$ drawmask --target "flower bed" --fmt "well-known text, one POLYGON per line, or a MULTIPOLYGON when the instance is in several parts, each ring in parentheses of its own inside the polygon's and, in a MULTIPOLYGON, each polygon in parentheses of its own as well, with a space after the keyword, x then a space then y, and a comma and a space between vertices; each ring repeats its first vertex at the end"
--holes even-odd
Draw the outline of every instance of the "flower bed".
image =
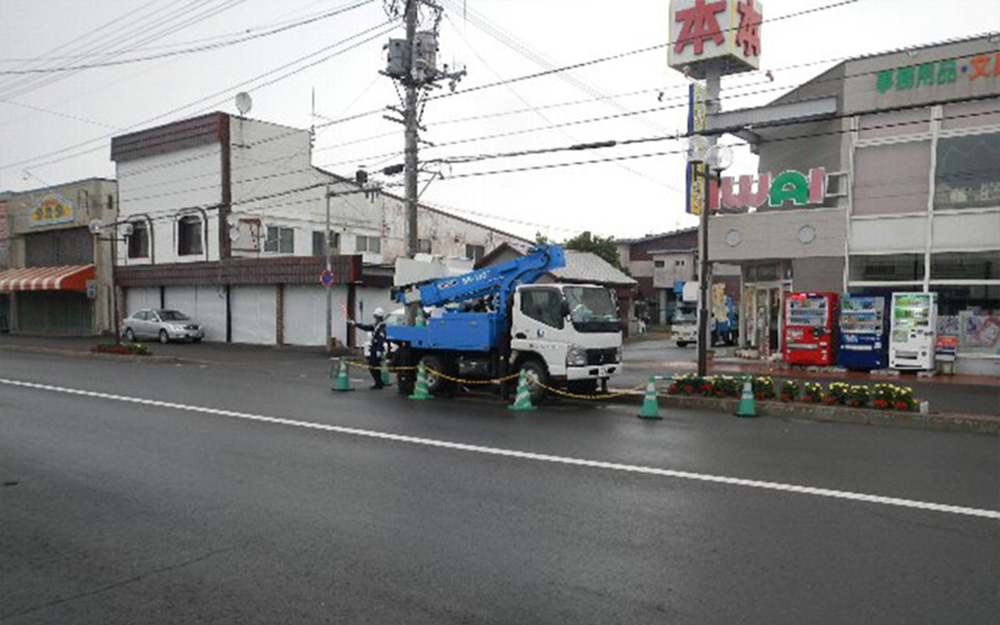
POLYGON ((778 398, 783 402, 799 401, 803 403, 832 406, 846 406, 856 408, 873 408, 879 410, 912 411, 917 410, 918 402, 912 397, 912 389, 889 384, 855 385, 839 382, 830 383, 824 390, 823 384, 812 382, 800 383, 795 380, 786 380, 781 383, 780 394, 776 393, 774 381, 768 376, 716 376, 702 377, 691 373, 672 377, 667 394, 682 396, 700 396, 720 398, 740 398, 745 380, 749 379, 755 399, 763 401, 778 398))
POLYGON ((103 342, 91 348, 91 352, 123 355, 128 355, 151 356, 152 352, 149 347, 141 343, 113 342, 103 342))

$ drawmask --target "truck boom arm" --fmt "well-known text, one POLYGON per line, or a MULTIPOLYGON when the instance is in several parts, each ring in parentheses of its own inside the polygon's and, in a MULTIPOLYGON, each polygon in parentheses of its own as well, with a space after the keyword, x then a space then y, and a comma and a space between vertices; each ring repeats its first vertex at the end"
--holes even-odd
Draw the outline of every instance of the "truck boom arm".
POLYGON ((526 256, 514 259, 457 276, 437 279, 414 285, 397 292, 397 300, 406 303, 418 303, 422 306, 443 306, 447 304, 470 300, 495 294, 499 296, 498 302, 505 302, 513 289, 518 285, 532 283, 547 272, 565 266, 565 257, 563 249, 556 245, 545 244, 533 247, 526 256))

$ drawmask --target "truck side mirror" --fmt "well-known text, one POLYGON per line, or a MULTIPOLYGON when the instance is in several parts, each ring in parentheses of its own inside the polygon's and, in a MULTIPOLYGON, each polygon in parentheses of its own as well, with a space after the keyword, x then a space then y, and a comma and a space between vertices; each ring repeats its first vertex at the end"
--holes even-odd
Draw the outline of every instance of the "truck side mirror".
POLYGON ((570 307, 568 302, 562 299, 561 306, 561 316, 564 318, 569 317, 571 312, 570 307))

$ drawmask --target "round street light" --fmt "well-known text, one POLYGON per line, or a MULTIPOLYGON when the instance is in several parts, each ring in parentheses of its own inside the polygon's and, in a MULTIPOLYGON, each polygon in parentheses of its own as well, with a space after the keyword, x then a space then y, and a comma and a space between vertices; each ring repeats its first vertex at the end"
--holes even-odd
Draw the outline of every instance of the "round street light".
POLYGON ((733 164, 734 156, 732 149, 727 146, 722 146, 716 145, 711 149, 707 159, 709 167, 717 173, 727 169, 733 164))
POLYGON ((708 159, 712 146, 710 141, 707 137, 700 135, 695 135, 688 139, 686 151, 687 161, 693 163, 704 163, 708 159))

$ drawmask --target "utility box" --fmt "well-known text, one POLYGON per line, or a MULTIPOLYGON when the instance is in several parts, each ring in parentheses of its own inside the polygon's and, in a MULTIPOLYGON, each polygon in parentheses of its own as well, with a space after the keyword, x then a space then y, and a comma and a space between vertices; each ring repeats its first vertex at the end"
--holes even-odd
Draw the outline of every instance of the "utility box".
POLYGON ((414 45, 415 53, 415 58, 414 69, 419 72, 423 73, 425 78, 431 78, 436 72, 436 60, 438 49, 437 35, 433 32, 429 31, 416 32, 414 45))
POLYGON ((401 79, 405 77, 409 63, 409 56, 410 50, 405 39, 390 39, 387 48, 388 52, 386 73, 391 77, 397 79, 401 79))

